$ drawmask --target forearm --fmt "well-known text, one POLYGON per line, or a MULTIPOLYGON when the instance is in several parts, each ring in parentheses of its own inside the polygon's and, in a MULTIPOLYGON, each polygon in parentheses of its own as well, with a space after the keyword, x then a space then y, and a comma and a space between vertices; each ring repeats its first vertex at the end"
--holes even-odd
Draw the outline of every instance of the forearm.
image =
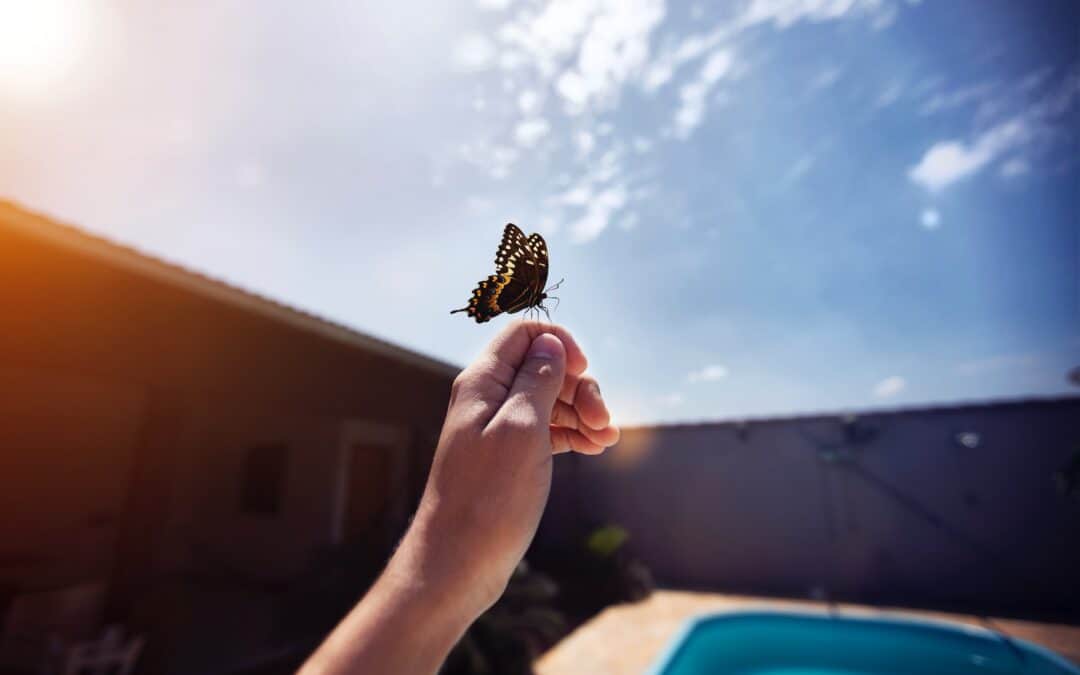
POLYGON ((436 672, 463 633, 484 608, 474 601, 459 570, 444 567, 430 553, 430 533, 424 525, 415 523, 384 572, 364 598, 338 626, 300 671, 300 675, 340 675, 356 673, 392 673, 406 675, 428 675, 436 672))

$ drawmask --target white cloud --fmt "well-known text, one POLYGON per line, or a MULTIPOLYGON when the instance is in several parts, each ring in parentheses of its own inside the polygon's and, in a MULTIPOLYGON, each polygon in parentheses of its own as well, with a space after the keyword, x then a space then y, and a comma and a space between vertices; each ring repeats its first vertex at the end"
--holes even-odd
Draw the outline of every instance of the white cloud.
POLYGON ((640 154, 648 153, 653 148, 653 142, 644 137, 634 137, 632 144, 634 151, 640 154))
POLYGON ((920 223, 923 228, 927 230, 934 230, 938 228, 941 221, 940 214, 936 209, 929 208, 922 210, 920 217, 920 223))
POLYGON ((481 34, 474 33, 461 37, 453 48, 452 63, 458 70, 467 71, 474 71, 486 69, 493 61, 496 53, 495 48, 491 41, 481 34))
POLYGON ((545 78, 549 78, 556 72, 559 63, 577 47, 581 36, 587 28, 589 20, 596 10, 595 3, 575 0, 551 0, 539 14, 523 9, 514 20, 503 25, 498 31, 499 40, 504 44, 531 56, 531 62, 545 78))
POLYGON ((592 151, 596 144, 594 136, 589 131, 580 131, 575 135, 574 140, 579 156, 583 157, 587 155, 592 151))
POLYGON ((728 370, 725 366, 717 364, 708 365, 699 370, 691 372, 687 376, 687 380, 692 383, 701 382, 707 382, 720 380, 724 378, 728 375, 728 370))
POLYGON ((539 102, 539 96, 537 92, 533 90, 525 90, 520 93, 518 97, 518 106, 521 111, 526 114, 531 113, 537 106, 539 102))
POLYGON ((1013 178, 1028 174, 1030 171, 1030 166, 1028 162, 1021 158, 1011 158, 1003 163, 1000 169, 1000 175, 1005 178, 1013 178))
POLYGON ((573 114, 582 112, 589 96, 589 92, 584 78, 575 71, 567 71, 560 76, 556 83, 556 90, 563 98, 567 105, 567 111, 573 114))
POLYGON ((514 130, 515 141, 521 146, 527 148, 533 147, 538 141, 549 133, 550 129, 550 125, 545 118, 534 118, 524 120, 518 123, 514 130))
POLYGON ((660 0, 611 0, 590 2, 576 0, 577 4, 584 6, 593 5, 592 18, 581 40, 576 63, 559 77, 557 89, 572 110, 590 106, 603 107, 613 99, 623 84, 642 70, 649 57, 649 39, 653 30, 664 17, 664 3, 660 0))
POLYGON ((695 80, 683 86, 680 91, 680 106, 675 115, 674 122, 674 132, 677 138, 684 139, 688 138, 704 119, 707 96, 717 82, 731 71, 733 60, 731 51, 726 49, 714 52, 706 61, 695 80))
POLYGON ((513 0, 475 0, 478 8, 489 11, 499 11, 507 9, 513 0))
POLYGON ((942 141, 933 145, 916 165, 909 170, 908 175, 911 180, 931 192, 938 192, 960 180, 976 174, 1003 152, 1025 140, 1030 135, 1026 123, 1018 117, 991 128, 979 136, 970 145, 957 140, 942 141))
POLYGON ((592 197, 592 193, 588 186, 579 185, 562 194, 559 199, 563 204, 571 206, 583 206, 587 204, 592 197))
POLYGON ((530 8, 521 9, 513 20, 503 25, 498 31, 499 40, 506 48, 528 55, 526 61, 547 81, 555 80, 555 89, 563 99, 569 113, 605 107, 615 100, 622 85, 631 78, 637 76, 648 60, 650 35, 663 18, 665 8, 663 0, 550 0, 539 13, 530 8))
POLYGON ((906 388, 906 380, 900 376, 891 376, 882 380, 875 385, 873 389, 873 395, 878 398, 889 398, 898 394, 906 388))
MULTIPOLYGON (((740 24, 747 27, 760 23, 772 23, 775 28, 784 30, 802 21, 819 22, 834 20, 856 15, 868 15, 876 22, 886 21, 890 22, 895 10, 891 5, 880 0, 753 0, 741 17, 740 24), (890 17, 885 20, 880 17, 890 17)), ((875 28, 884 27, 876 23, 875 28)))
POLYGON ((919 114, 926 116, 945 110, 953 109, 965 105, 984 101, 993 94, 997 84, 990 82, 987 82, 960 88, 949 92, 942 92, 936 93, 925 102, 919 109, 919 114))
POLYGON ((714 47, 731 32, 725 27, 706 35, 693 35, 684 39, 675 50, 665 52, 655 58, 645 71, 642 82, 642 86, 647 93, 653 93, 673 78, 675 70, 684 64, 698 58, 714 47))
POLYGON ((612 216, 626 204, 627 198, 627 192, 624 186, 617 185, 597 193, 588 201, 584 215, 577 221, 570 226, 571 240, 576 243, 585 243, 596 238, 610 225, 612 216))

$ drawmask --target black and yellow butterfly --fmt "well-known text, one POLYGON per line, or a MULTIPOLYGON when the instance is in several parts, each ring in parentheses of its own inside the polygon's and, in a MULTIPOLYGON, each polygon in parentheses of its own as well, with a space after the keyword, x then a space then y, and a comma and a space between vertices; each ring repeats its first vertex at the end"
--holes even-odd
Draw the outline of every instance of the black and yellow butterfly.
POLYGON ((544 287, 548 277, 548 252, 546 243, 540 234, 535 233, 527 237, 515 224, 507 223, 496 255, 496 273, 479 282, 466 307, 450 311, 451 313, 464 312, 481 324, 502 313, 514 313, 534 307, 547 311, 542 303, 548 296, 544 287))

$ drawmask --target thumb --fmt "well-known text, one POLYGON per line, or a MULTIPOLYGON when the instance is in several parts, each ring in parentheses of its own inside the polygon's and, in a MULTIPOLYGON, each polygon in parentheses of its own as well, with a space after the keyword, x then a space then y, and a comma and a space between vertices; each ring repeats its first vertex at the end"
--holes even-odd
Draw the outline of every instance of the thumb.
POLYGON ((566 362, 565 348, 559 338, 549 333, 543 333, 534 338, 511 386, 505 407, 511 415, 525 417, 537 424, 548 424, 565 376, 566 362))

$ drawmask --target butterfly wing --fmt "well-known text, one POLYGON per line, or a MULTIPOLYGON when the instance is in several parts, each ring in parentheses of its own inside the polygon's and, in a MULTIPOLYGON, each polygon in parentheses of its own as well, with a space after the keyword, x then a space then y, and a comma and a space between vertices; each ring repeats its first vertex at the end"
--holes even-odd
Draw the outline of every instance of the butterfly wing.
POLYGON ((480 324, 503 312, 512 313, 529 306, 534 294, 537 267, 535 257, 523 232, 511 223, 505 227, 503 237, 495 257, 496 273, 479 283, 465 308, 453 312, 465 311, 480 324))
POLYGON ((549 265, 548 260, 548 251, 545 240, 539 233, 533 233, 527 240, 528 247, 532 253, 535 266, 536 276, 534 294, 537 299, 544 290, 547 282, 549 265))

